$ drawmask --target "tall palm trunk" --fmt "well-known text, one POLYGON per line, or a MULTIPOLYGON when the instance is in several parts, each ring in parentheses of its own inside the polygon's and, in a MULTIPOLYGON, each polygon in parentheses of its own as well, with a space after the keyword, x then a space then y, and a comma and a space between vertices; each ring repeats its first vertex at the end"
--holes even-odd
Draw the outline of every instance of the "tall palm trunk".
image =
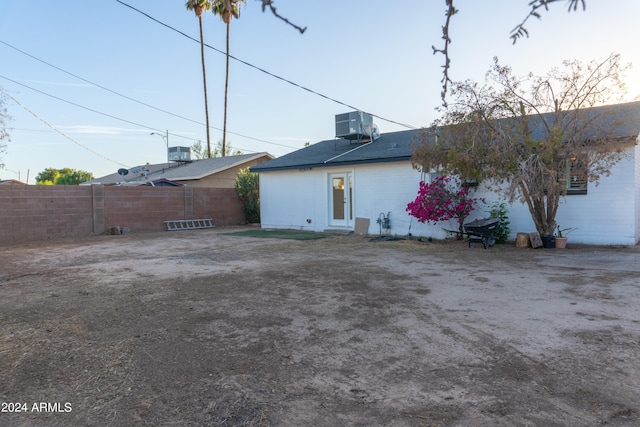
POLYGON ((213 3, 212 7, 214 14, 219 15, 222 20, 226 25, 226 71, 225 82, 224 105, 224 116, 222 146, 222 156, 226 156, 226 141, 227 117, 228 95, 229 76, 230 42, 230 24, 233 17, 239 18, 238 3, 244 3, 245 0, 217 0, 213 3))
POLYGON ((198 16, 200 33, 201 51, 202 69, 203 75, 204 97, 205 106, 206 124, 207 146, 207 154, 208 158, 212 158, 210 139, 210 134, 209 115, 208 108, 207 85, 206 80, 205 57, 204 50, 203 33, 202 18, 201 13, 198 16))
POLYGON ((229 19, 226 23, 226 71, 225 82, 224 105, 224 117, 222 147, 222 151, 221 155, 226 157, 226 147, 227 113, 228 95, 229 73, 229 57, 230 24, 231 20, 229 19))

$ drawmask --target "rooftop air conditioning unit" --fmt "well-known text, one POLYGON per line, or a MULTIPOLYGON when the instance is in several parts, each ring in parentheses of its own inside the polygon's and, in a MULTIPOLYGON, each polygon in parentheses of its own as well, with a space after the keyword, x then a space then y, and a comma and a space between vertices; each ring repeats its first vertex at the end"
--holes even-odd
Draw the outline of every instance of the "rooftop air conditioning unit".
POLYGON ((355 139, 361 139, 364 137, 371 137, 374 132, 373 115, 359 111, 354 111, 349 113, 337 114, 335 117, 335 121, 336 137, 352 140, 355 139))
POLYGON ((169 161, 180 162, 192 162, 192 151, 191 147, 175 146, 177 147, 168 147, 168 157, 169 161))

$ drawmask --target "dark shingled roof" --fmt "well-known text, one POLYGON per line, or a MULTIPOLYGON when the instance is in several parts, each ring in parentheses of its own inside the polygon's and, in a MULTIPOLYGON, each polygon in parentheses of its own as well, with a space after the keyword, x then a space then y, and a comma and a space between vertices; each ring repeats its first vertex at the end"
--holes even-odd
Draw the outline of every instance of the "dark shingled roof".
MULTIPOLYGON (((588 120, 589 125, 581 136, 586 139, 593 138, 597 138, 601 134, 607 135, 607 137, 620 138, 638 137, 640 133, 640 102, 631 102, 618 104, 602 106, 562 112, 560 116, 561 126, 570 124, 573 121, 588 120)), ((556 123, 554 113, 546 113, 541 116, 531 116, 529 126, 532 131, 532 137, 535 139, 541 139, 547 136, 545 127, 543 126, 542 119, 549 125, 556 123)))
POLYGON ((410 130, 383 134, 377 139, 371 142, 356 142, 344 139, 325 140, 275 159, 263 163, 250 168, 252 172, 257 172, 292 169, 303 169, 341 165, 347 165, 377 163, 409 160, 412 155, 412 142, 418 142, 419 130, 410 130))
MULTIPOLYGON (((282 170, 318 168, 323 167, 403 161, 410 161, 414 147, 422 141, 433 140, 434 131, 426 129, 394 132, 381 134, 379 138, 372 142, 356 142, 344 139, 325 140, 275 159, 262 163, 251 168, 251 172, 262 172, 282 170)), ((611 126, 614 130, 614 137, 623 138, 637 137, 640 133, 640 101, 585 109, 580 111, 587 115, 592 114, 601 116, 603 121, 611 121, 611 126)), ((532 116, 530 124, 534 138, 543 138, 545 133, 540 117, 532 116)), ((545 113, 544 118, 547 123, 552 123, 553 113, 545 113)), ((604 126, 601 121, 599 127, 604 126)))

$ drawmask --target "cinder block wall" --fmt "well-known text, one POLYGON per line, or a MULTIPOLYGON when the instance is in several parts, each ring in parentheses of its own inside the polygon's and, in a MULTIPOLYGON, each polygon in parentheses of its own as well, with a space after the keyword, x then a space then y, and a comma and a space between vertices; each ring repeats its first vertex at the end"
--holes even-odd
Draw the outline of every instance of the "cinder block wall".
POLYGON ((97 185, 91 186, 35 186, 10 184, 0 186, 0 244, 5 244, 69 236, 79 236, 105 233, 113 226, 127 227, 133 232, 165 230, 164 220, 211 218, 216 226, 238 225, 243 223, 243 206, 234 189, 175 187, 122 187, 97 185))
POLYGON ((92 204, 91 188, 76 186, 31 186, 16 184, 5 185, 0 186, 0 243, 10 243, 22 241, 36 240, 55 236, 88 235, 93 231, 92 204))
POLYGON ((174 219, 193 219, 185 216, 185 187, 124 187, 108 186, 104 187, 105 225, 107 230, 114 226, 128 227, 132 232, 137 230, 154 231, 164 230, 164 221, 174 219))
POLYGON ((244 215, 244 203, 239 199, 235 188, 193 188, 192 190, 194 195, 192 204, 193 210, 191 218, 210 218, 214 219, 214 225, 227 226, 244 224, 245 220, 244 215))

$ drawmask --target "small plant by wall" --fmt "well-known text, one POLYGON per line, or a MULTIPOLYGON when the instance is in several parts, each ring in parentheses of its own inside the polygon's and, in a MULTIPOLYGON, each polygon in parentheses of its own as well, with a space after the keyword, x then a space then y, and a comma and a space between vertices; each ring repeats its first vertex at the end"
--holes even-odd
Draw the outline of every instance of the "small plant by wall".
POLYGON ((490 207, 490 217, 499 219, 495 234, 496 242, 499 243, 503 243, 507 241, 510 235, 510 222, 508 216, 508 212, 506 204, 504 201, 495 201, 490 207))

